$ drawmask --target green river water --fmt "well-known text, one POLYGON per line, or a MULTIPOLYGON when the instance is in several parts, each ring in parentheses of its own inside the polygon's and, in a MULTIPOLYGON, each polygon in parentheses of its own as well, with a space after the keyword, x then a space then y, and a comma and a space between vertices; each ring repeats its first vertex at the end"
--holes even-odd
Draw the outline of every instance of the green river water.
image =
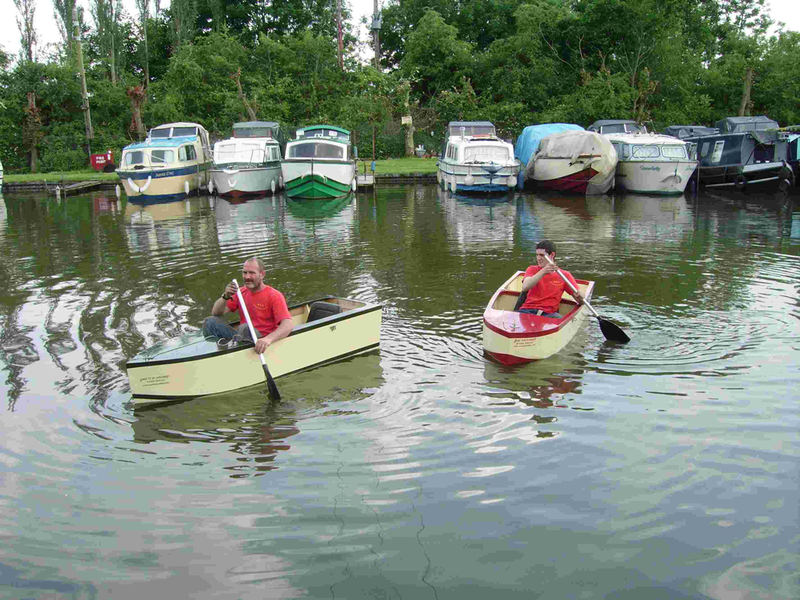
POLYGON ((491 199, 455 197, 430 184, 386 187, 335 202, 307 203, 276 196, 237 203, 205 196, 144 207, 106 192, 64 199, 6 194, 0 204, 0 599, 314 598, 497 599, 800 599, 800 214, 797 196, 573 197, 522 194, 491 199), (283 400, 272 404, 262 386, 139 412, 131 403, 124 361, 155 342, 197 328, 244 259, 257 253, 268 265, 267 282, 284 292, 290 304, 327 294, 380 302, 384 307, 380 351, 278 380, 283 400), (533 261, 535 243, 544 237, 556 242, 560 266, 596 284, 593 306, 631 335, 629 345, 607 344, 593 318, 561 353, 545 361, 508 369, 483 358, 481 314, 498 284, 533 261))

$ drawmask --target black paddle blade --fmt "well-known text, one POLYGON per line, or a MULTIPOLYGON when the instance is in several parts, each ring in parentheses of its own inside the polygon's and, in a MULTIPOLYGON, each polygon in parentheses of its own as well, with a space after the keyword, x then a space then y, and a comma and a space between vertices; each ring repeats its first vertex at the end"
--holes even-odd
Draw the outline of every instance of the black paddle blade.
POLYGON ((626 343, 630 341, 629 336, 619 327, 610 321, 598 317, 598 321, 602 332, 606 339, 622 343, 626 343))
POLYGON ((267 382, 268 394, 273 401, 277 401, 281 399, 281 395, 274 380, 268 370, 266 366, 264 366, 264 369, 267 382))

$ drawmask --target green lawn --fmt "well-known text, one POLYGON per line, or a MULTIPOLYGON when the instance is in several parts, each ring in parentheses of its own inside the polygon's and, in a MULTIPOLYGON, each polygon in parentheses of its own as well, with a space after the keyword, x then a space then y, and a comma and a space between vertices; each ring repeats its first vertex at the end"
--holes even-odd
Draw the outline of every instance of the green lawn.
POLYGON ((47 173, 5 174, 3 179, 7 183, 29 183, 45 181, 49 182, 72 181, 118 181, 119 179, 116 173, 105 173, 92 170, 86 170, 84 171, 52 172, 47 173))
MULTIPOLYGON (((401 174, 399 175, 422 173, 431 174, 435 174, 437 170, 436 158, 398 158, 392 159, 376 160, 375 175, 388 174, 401 174)), ((359 160, 358 165, 358 173, 363 175, 365 166, 367 174, 371 173, 370 167, 371 161, 367 160, 359 160)))

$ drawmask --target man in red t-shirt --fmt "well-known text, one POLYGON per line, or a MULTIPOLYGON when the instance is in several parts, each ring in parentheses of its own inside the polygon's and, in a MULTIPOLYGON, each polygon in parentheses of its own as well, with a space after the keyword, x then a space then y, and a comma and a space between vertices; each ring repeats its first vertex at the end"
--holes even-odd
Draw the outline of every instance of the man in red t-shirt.
MULTIPOLYGON (((519 309, 520 312, 538 315, 553 318, 561 318, 558 309, 564 291, 568 292, 581 304, 585 301, 580 293, 574 293, 557 273, 558 268, 555 262, 556 249, 553 243, 548 240, 541 240, 536 247, 537 266, 532 265, 528 267, 523 278, 521 291, 527 293, 527 298, 519 309), (546 256, 550 257, 552 264, 548 262, 546 256)), ((578 285, 572 275, 567 271, 562 269, 561 273, 578 289, 578 285)))
MULTIPOLYGON (((253 257, 246 260, 242 269, 243 286, 239 288, 258 338, 255 342, 255 350, 259 353, 263 353, 269 345, 289 335, 293 327, 293 321, 284 297, 280 292, 264 283, 266 272, 264 264, 259 258, 253 257)), ((221 296, 215 301, 211 311, 212 315, 203 322, 203 332, 206 337, 219 337, 221 345, 226 345, 231 339, 252 340, 245 318, 241 316, 241 323, 236 330, 220 317, 231 312, 236 312, 240 309, 236 286, 230 282, 221 296)))

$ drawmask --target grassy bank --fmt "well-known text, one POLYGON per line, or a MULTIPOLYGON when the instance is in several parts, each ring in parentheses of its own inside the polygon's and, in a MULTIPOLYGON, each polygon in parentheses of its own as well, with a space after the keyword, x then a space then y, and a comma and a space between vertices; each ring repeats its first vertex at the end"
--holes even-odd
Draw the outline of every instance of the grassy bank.
POLYGON ((119 180, 118 176, 114 173, 105 173, 92 170, 86 170, 84 171, 77 171, 17 174, 5 173, 4 180, 7 183, 30 183, 43 182, 54 183, 63 181, 67 182, 90 181, 107 181, 114 182, 119 180))
MULTIPOLYGON (((436 158, 398 158, 394 159, 376 160, 375 175, 404 175, 420 173, 435 174, 437 169, 436 158)), ((366 164, 366 173, 371 173, 370 167, 371 161, 367 160, 359 160, 358 165, 358 173, 363 175, 366 164)))
MULTIPOLYGON (((32 183, 46 181, 50 183, 60 182, 95 181, 107 181, 114 182, 118 181, 117 173, 105 173, 92 170, 78 171, 16 174, 6 173, 4 179, 8 183, 32 183)), ((400 158, 394 159, 376 160, 375 175, 408 175, 421 173, 426 174, 435 174, 437 169, 435 158, 400 158)), ((358 160, 358 174, 371 173, 370 165, 372 161, 366 160, 358 160)))

